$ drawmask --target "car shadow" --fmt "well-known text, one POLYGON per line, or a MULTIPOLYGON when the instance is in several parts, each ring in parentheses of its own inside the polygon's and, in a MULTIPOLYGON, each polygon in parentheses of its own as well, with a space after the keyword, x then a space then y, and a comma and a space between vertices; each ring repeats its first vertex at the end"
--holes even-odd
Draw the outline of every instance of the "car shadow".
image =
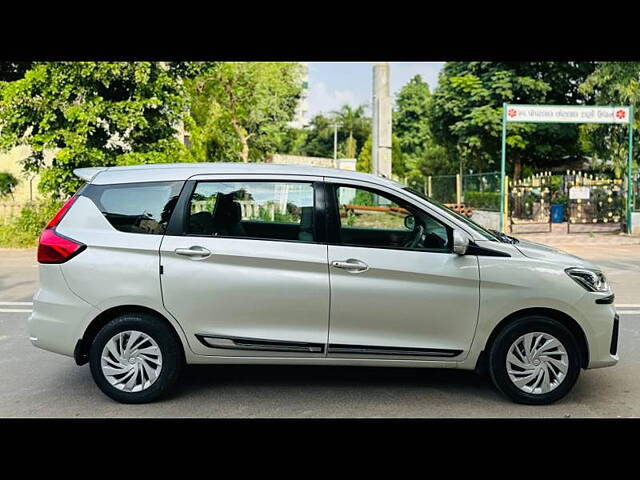
POLYGON ((453 394, 464 392, 488 398, 495 399, 498 395, 487 377, 479 375, 472 371, 449 369, 378 367, 280 365, 186 365, 178 385, 171 396, 197 394, 198 391, 224 387, 296 389, 309 388, 328 390, 338 389, 343 390, 391 389, 406 390, 428 390, 449 391, 453 394))

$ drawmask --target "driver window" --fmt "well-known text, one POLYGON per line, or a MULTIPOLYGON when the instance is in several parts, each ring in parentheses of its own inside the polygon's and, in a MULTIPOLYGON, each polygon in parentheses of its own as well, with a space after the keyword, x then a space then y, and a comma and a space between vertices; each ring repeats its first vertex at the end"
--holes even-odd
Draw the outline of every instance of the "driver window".
POLYGON ((392 198, 386 194, 376 191, 357 187, 339 186, 335 189, 339 211, 339 231, 340 243, 346 245, 419 250, 445 252, 450 251, 451 239, 450 229, 425 213, 409 204, 392 198))

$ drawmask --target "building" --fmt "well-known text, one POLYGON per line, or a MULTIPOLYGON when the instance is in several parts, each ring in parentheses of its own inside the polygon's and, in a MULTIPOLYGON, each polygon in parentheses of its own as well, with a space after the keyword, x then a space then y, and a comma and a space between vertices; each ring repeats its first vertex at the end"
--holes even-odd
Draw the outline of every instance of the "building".
POLYGON ((289 124, 290 127, 295 128, 303 128, 308 125, 309 120, 308 119, 309 105, 308 101, 309 91, 309 83, 308 62, 301 62, 303 70, 302 81, 302 92, 295 111, 294 118, 289 124))

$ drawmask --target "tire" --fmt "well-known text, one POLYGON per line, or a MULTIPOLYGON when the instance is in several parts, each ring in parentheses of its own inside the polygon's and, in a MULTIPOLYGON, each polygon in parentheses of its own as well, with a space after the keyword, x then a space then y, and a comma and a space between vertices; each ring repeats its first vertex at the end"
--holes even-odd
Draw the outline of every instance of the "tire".
POLYGON ((566 327, 556 320, 541 315, 533 315, 520 318, 506 326, 497 336, 490 349, 488 363, 490 377, 497 389, 516 403, 535 405, 550 404, 562 398, 571 390, 578 378, 582 364, 580 352, 576 338, 566 327), (527 357, 525 345, 528 341, 528 346, 533 346, 527 357), (559 341, 560 347, 555 342, 543 347, 553 340, 559 341), (512 377, 522 385, 517 386, 512 377), (550 380, 545 384, 545 378, 550 380), (511 363, 507 368, 507 361, 511 363), (566 370, 563 374, 562 369, 566 370))
POLYGON ((92 342, 89 353, 90 368, 95 383, 106 395, 121 403, 137 404, 150 402, 164 395, 172 388, 179 376, 184 361, 182 347, 179 341, 168 326, 156 316, 144 313, 132 312, 114 318, 101 329, 92 342), (115 370, 125 372, 114 375, 115 370), (134 348, 126 350, 127 345, 134 348))

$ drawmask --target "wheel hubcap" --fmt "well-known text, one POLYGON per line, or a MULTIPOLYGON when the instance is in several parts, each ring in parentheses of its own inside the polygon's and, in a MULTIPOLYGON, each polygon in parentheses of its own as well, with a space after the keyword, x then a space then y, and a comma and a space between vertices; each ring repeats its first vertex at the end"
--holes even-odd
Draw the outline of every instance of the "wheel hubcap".
POLYGON ((101 368, 104 375, 111 385, 120 390, 128 392, 137 392, 147 389, 157 380, 162 368, 162 356, 159 346, 149 335, 139 331, 126 331, 117 334, 108 341, 103 350, 101 357, 101 368))
POLYGON ((506 362, 507 371, 510 379, 519 389, 525 392, 535 394, 543 394, 551 392, 559 386, 565 378, 567 373, 569 364, 568 355, 565 348, 561 342, 550 334, 541 332, 532 332, 519 337, 511 346, 508 351, 506 362))

